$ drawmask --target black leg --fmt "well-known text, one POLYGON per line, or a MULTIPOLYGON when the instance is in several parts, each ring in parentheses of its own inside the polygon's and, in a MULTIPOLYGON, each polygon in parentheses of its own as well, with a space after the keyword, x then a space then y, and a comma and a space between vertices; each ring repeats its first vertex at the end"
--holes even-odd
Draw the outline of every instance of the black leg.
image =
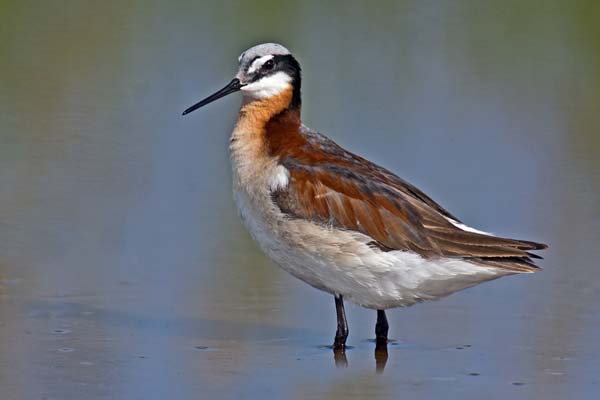
POLYGON ((335 300, 337 319, 337 328, 333 348, 340 350, 345 350, 346 346, 346 342, 349 332, 348 326, 345 313, 343 301, 343 297, 340 295, 335 296, 335 300))
POLYGON ((388 335, 389 327, 385 312, 384 310, 377 310, 377 320, 375 329, 376 337, 376 346, 387 345, 388 339, 388 335))
POLYGON ((389 327, 385 312, 384 310, 377 310, 377 320, 375 329, 376 337, 375 357, 376 363, 376 370, 378 373, 382 373, 385 367, 388 357, 387 348, 389 327))

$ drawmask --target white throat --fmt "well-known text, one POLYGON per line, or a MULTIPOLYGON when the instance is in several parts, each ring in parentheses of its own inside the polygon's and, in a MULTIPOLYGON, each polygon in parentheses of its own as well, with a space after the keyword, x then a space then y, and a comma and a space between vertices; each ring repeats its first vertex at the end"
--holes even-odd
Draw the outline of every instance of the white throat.
POLYGON ((289 75, 283 72, 278 72, 244 86, 241 89, 245 97, 252 99, 262 99, 271 97, 279 94, 290 88, 292 79, 289 75))

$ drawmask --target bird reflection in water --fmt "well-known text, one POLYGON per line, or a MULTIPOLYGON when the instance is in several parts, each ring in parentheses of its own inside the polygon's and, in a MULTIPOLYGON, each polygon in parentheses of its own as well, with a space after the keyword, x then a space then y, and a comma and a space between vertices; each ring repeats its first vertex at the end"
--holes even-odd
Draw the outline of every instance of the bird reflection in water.
POLYGON ((387 342, 383 343, 377 343, 374 351, 375 365, 375 369, 377 373, 383 373, 388 359, 387 342))
MULTIPOLYGON (((374 352, 375 365, 375 369, 376 373, 383 373, 388 359, 388 355, 387 340, 386 342, 376 340, 376 344, 374 352)), ((348 361, 345 349, 337 348, 333 347, 333 351, 335 366, 339 368, 348 368, 348 361)))
POLYGON ((346 355, 345 349, 337 348, 333 348, 334 359, 336 367, 340 368, 344 368, 348 367, 348 361, 346 355))

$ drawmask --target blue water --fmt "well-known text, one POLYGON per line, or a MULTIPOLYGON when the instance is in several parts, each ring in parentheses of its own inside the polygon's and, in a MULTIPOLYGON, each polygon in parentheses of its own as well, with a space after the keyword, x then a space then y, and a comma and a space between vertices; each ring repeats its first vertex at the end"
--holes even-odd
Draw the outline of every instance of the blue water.
POLYGON ((298 3, 170 2, 8 2, 0 12, 0 386, 3 399, 321 398, 596 399, 600 361, 598 302, 600 291, 600 131, 600 35, 595 2, 461 1, 450 2, 298 3), (389 312, 391 344, 384 373, 377 373, 372 338, 376 313, 347 304, 351 335, 346 367, 337 367, 329 346, 335 330, 334 299, 290 277, 267 260, 240 225, 231 198, 227 143, 240 100, 233 95, 182 119, 182 110, 227 83, 235 73, 237 56, 247 47, 268 40, 282 42, 294 52, 304 68, 304 120, 347 148, 389 168, 420 187, 469 225, 502 235, 550 243, 541 272, 494 281, 435 302, 389 312))

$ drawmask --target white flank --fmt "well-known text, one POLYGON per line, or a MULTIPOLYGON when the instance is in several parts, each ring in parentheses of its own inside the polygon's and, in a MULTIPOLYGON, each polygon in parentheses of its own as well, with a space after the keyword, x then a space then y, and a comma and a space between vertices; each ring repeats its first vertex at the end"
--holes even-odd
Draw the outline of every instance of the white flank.
POLYGON ((241 88, 241 91, 246 95, 255 99, 262 99, 274 96, 279 94, 285 90, 289 89, 291 82, 291 77, 283 72, 279 72, 265 77, 255 82, 246 85, 241 88))
POLYGON ((248 69, 247 74, 251 74, 255 72, 261 68, 266 61, 271 59, 275 56, 271 55, 268 55, 258 58, 252 63, 248 69))
POLYGON ((276 191, 276 190, 285 188, 288 184, 289 180, 289 172, 283 165, 278 165, 274 170, 274 174, 270 177, 269 188, 272 191, 276 191))
POLYGON ((287 218, 273 203, 269 203, 269 192, 249 191, 237 185, 234 192, 236 200, 243 222, 253 237, 269 257, 289 273, 314 287, 333 294, 341 294, 348 300, 368 308, 379 309, 408 306, 424 300, 437 299, 479 283, 501 277, 508 273, 498 268, 479 266, 456 258, 426 259, 415 253, 402 251, 383 252, 368 245, 373 239, 359 233, 319 225, 309 221, 287 218))
POLYGON ((453 225, 464 231, 475 233, 477 233, 490 236, 495 236, 491 233, 475 229, 452 219, 451 218, 447 218, 453 225))

